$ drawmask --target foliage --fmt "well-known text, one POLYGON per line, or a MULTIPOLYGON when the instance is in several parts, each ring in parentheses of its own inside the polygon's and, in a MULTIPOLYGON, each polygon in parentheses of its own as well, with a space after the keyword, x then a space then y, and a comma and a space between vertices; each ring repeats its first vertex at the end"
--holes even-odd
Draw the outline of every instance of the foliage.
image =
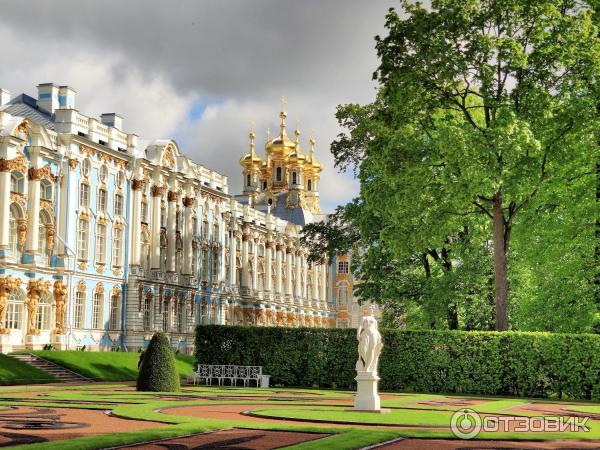
MULTIPOLYGON (((538 397, 563 396, 574 399, 600 399, 600 336, 589 334, 558 334, 518 332, 405 331, 384 329, 382 333, 384 345, 379 368, 381 391, 433 392, 538 397)), ((223 326, 198 326, 196 330, 196 357, 199 364, 213 364, 261 365, 265 374, 271 374, 273 385, 319 387, 355 388, 356 335, 354 329, 308 329, 223 326)))
POLYGON ((180 380, 175 365, 175 356, 166 334, 161 332, 154 334, 148 347, 144 354, 137 380, 137 391, 144 391, 171 392, 176 392, 180 390, 180 380))
MULTIPOLYGON (((359 231, 361 248, 353 272, 364 284, 356 292, 361 298, 394 305, 390 309, 401 314, 403 325, 410 327, 488 329, 495 319, 496 329, 507 330, 510 312, 513 329, 589 331, 593 315, 594 243, 594 219, 598 214, 598 202, 594 202, 595 163, 598 159, 598 90, 595 84, 599 74, 600 46, 591 8, 571 0, 433 1, 430 8, 402 0, 403 15, 391 9, 386 18, 387 36, 375 38, 380 64, 374 75, 381 88, 372 105, 339 105, 336 119, 347 130, 338 136, 331 149, 339 169, 353 169, 361 183, 360 196, 342 210, 345 226, 319 230, 323 238, 341 242, 339 230, 354 229, 359 231), (550 294, 553 307, 568 316, 572 306, 576 313, 562 324, 546 314, 541 320, 531 319, 548 310, 543 303, 550 294)), ((305 237, 313 253, 336 250, 337 245, 315 244, 305 237)))
MULTIPOLYGON (((34 351, 33 353, 43 358, 58 364, 95 381, 125 381, 136 380, 138 375, 137 364, 139 357, 138 352, 92 352, 88 351, 84 353, 77 351, 55 351, 34 351)), ((182 355, 178 355, 176 359, 176 367, 180 377, 186 377, 193 369, 193 357, 182 355)))
POLYGON ((13 385, 26 384, 45 383, 57 381, 57 380, 53 375, 35 368, 28 364, 6 355, 0 353, 0 385, 13 385))

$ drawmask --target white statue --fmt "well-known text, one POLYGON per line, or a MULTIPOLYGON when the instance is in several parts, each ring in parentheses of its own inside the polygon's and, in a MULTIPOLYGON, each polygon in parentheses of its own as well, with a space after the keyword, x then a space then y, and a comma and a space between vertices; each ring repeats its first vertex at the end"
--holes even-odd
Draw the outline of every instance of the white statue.
POLYGON ((362 318, 357 331, 358 349, 359 356, 356 365, 357 372, 370 372, 377 374, 378 363, 380 354, 383 346, 381 335, 378 330, 378 324, 374 314, 374 308, 371 304, 367 310, 366 314, 362 318))

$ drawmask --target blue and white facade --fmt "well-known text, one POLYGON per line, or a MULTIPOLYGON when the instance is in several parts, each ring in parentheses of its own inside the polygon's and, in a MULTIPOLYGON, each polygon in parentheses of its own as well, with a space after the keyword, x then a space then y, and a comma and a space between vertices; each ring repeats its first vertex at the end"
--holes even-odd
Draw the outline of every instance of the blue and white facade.
POLYGON ((167 331, 173 347, 187 353, 192 351, 194 324, 203 323, 269 326, 335 326, 337 313, 327 303, 330 283, 328 265, 309 264, 297 238, 301 226, 241 202, 228 193, 227 178, 186 158, 174 140, 145 141, 123 131, 123 118, 117 114, 101 114, 100 120, 83 115, 75 109, 75 90, 50 83, 39 85, 37 99, 23 94, 11 100, 8 92, 0 89, 0 351, 6 352, 24 348, 38 349, 49 343, 64 349, 112 350, 118 347, 130 351, 146 346, 155 330, 167 331))

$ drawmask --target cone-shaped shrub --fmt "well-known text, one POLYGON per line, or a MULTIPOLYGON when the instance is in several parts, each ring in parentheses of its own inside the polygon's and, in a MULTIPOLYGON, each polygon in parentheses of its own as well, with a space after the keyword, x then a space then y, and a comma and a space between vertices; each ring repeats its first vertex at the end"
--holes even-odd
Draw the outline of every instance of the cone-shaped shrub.
POLYGON ((180 382, 178 373, 175 366, 175 358, 167 337, 164 333, 159 332, 154 335, 143 357, 137 381, 137 391, 175 392, 180 390, 180 382))

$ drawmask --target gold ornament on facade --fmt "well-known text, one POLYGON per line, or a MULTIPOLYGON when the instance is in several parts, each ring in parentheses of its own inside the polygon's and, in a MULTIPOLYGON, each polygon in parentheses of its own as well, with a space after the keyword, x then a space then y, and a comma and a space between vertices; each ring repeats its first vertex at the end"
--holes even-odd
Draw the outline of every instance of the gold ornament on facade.
POLYGON ((53 225, 49 225, 46 229, 46 242, 48 257, 48 264, 52 263, 51 262, 51 255, 54 247, 55 241, 55 237, 56 233, 55 229, 53 225))
POLYGON ((96 265, 96 269, 98 273, 104 273, 105 269, 105 263, 97 263, 96 265))
POLYGON ((34 326, 36 325, 37 313, 39 302, 39 297, 49 291, 50 285, 50 280, 30 280, 28 284, 27 293, 26 306, 28 314, 27 321, 27 333, 31 335, 35 335, 39 334, 39 330, 34 326))
POLYGON ((87 270, 88 265, 87 261, 80 260, 78 263, 78 268, 81 270, 87 270))
POLYGON ((138 179, 134 178, 132 181, 131 189, 135 191, 140 190, 144 190, 146 181, 142 179, 138 179))
POLYGON ((62 281, 58 280, 54 282, 53 292, 55 303, 55 333, 59 334, 63 334, 65 330, 65 319, 67 296, 68 290, 66 285, 62 281))
POLYGON ((183 205, 186 207, 191 208, 195 206, 195 198, 191 197, 184 197, 183 200, 183 205))
POLYGON ((174 147, 170 143, 165 149, 161 160, 161 164, 166 167, 170 169, 173 169, 175 165, 175 152, 174 147))
POLYGON ((9 299, 10 293, 20 288, 21 283, 20 279, 9 275, 5 277, 0 278, 0 334, 4 334, 8 333, 5 322, 9 299))
POLYGON ((14 170, 24 174, 27 172, 27 163, 25 158, 21 154, 12 160, 0 159, 0 172, 9 172, 14 170))
POLYGON ((152 196, 155 197, 162 197, 164 192, 164 187, 159 185, 154 185, 152 188, 152 196))
POLYGON ((29 128, 29 123, 27 119, 24 119, 13 131, 13 136, 28 142, 29 137, 28 126, 29 128))
POLYGON ((73 159, 69 159, 69 166, 72 171, 76 170, 77 166, 79 163, 80 162, 76 159, 72 158, 73 159))
POLYGON ((26 236, 27 229, 27 225, 26 221, 22 219, 18 221, 17 227, 18 247, 21 253, 22 252, 23 252, 26 236))
POLYGON ((178 201, 179 193, 176 191, 169 190, 168 193, 167 198, 168 202, 176 202, 178 201))

